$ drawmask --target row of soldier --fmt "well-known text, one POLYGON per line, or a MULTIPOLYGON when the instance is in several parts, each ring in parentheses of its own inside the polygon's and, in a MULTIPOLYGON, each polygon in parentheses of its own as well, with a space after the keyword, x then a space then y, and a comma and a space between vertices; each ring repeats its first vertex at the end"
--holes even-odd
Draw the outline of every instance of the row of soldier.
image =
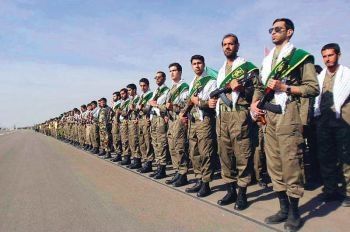
POLYGON ((210 184, 213 173, 213 159, 217 153, 220 158, 222 180, 226 183, 227 194, 217 202, 221 205, 233 203, 236 210, 243 210, 248 207, 247 196, 247 186, 251 183, 254 163, 256 176, 262 188, 266 186, 261 177, 261 163, 265 150, 269 177, 280 202, 280 210, 275 214, 266 218, 265 223, 272 224, 286 222, 284 226, 287 231, 297 231, 302 224, 298 210, 299 200, 303 195, 303 157, 304 147, 303 128, 307 125, 310 109, 314 108, 317 124, 318 144, 320 167, 326 201, 340 199, 341 194, 344 206, 350 206, 350 157, 349 153, 350 93, 349 69, 339 64, 340 50, 338 44, 326 44, 321 51, 326 68, 317 76, 312 55, 293 46, 290 40, 294 32, 294 24, 287 18, 275 19, 269 32, 275 47, 264 59, 261 71, 252 63, 237 55, 239 48, 238 36, 229 33, 223 37, 222 46, 226 59, 219 72, 206 67, 203 55, 193 55, 190 61, 195 77, 189 85, 181 79, 182 69, 180 63, 173 63, 168 66, 172 84, 169 89, 165 84, 166 74, 160 70, 155 76, 156 90, 151 93, 149 80, 145 78, 139 79, 140 96, 134 83, 113 94, 113 107, 109 107, 105 98, 90 103, 81 107, 81 115, 77 108, 54 121, 50 128, 57 128, 57 136, 81 145, 95 153, 110 159, 112 147, 117 155, 112 160, 142 173, 153 172, 149 175, 157 180, 166 177, 167 154, 170 154, 172 166, 176 174, 165 182, 177 187, 188 184, 187 176, 191 162, 196 181, 194 185, 185 190, 190 193, 197 193, 197 197, 205 197, 211 193, 210 184), (152 171, 152 162, 156 163, 157 169, 152 171), (315 100, 310 108, 310 99, 315 100))

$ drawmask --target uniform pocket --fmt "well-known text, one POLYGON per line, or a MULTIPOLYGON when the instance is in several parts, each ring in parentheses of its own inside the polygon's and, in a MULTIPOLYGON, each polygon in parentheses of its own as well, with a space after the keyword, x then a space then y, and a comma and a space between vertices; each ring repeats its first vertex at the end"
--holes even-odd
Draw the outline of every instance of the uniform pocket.
POLYGON ((288 157, 290 160, 295 159, 299 159, 303 157, 304 149, 304 142, 303 137, 301 132, 302 130, 302 125, 300 124, 294 124, 290 125, 282 125, 278 127, 276 133, 278 138, 279 144, 283 151, 288 154, 288 157))

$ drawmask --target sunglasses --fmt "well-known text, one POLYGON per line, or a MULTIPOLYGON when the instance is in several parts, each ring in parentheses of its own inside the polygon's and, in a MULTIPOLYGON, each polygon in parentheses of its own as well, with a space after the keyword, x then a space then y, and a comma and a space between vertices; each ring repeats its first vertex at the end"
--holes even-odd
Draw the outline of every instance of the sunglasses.
POLYGON ((269 34, 272 34, 274 30, 277 34, 278 33, 282 32, 285 28, 281 27, 275 27, 271 28, 268 30, 269 34))

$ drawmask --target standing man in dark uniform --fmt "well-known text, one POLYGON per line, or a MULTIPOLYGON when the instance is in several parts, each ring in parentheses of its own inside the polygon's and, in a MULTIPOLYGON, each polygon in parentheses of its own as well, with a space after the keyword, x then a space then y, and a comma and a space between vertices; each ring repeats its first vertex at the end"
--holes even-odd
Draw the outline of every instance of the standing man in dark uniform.
POLYGON ((277 194, 280 204, 280 211, 273 215, 265 219, 265 223, 270 224, 280 223, 286 221, 284 228, 288 231, 297 231, 302 225, 298 208, 299 200, 303 195, 304 190, 303 183, 303 171, 302 167, 303 145, 301 107, 301 102, 300 98, 307 98, 319 95, 319 89, 314 66, 314 57, 301 49, 297 49, 289 42, 294 32, 294 25, 292 21, 284 18, 274 20, 272 28, 269 30, 275 47, 263 61, 261 73, 261 85, 256 86, 255 92, 251 109, 253 118, 258 118, 265 117, 267 121, 265 139, 265 148, 268 172, 271 178, 274 190, 277 194), (267 102, 276 106, 274 109, 266 108, 265 98, 267 102), (266 116, 264 109, 267 110, 266 116))
POLYGON ((318 80, 320 85, 321 93, 315 100, 315 116, 317 116, 317 142, 318 156, 320 164, 320 172, 323 180, 324 188, 324 201, 343 200, 342 206, 350 207, 350 70, 349 68, 339 64, 339 60, 341 53, 339 45, 334 43, 324 45, 321 51, 326 68, 318 76, 318 80), (341 188, 337 187, 339 183, 343 184, 341 188))

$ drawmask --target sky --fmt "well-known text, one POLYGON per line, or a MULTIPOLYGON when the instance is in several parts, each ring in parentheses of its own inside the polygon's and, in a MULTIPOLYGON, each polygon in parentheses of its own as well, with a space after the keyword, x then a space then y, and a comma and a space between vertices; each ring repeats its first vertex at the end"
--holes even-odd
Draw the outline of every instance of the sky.
POLYGON ((264 48, 273 48, 268 31, 274 19, 284 17, 292 19, 295 25, 295 32, 291 42, 297 47, 308 51, 315 56, 317 64, 322 64, 320 50, 323 45, 332 42, 338 42, 342 51, 341 63, 350 67, 350 1, 328 1, 310 0, 306 1, 262 0, 253 1, 223 0, 212 1, 196 0, 146 0, 142 1, 128 0, 62 0, 58 1, 44 0, 0 0, 0 127, 27 126, 42 122, 81 105, 103 97, 110 99, 113 92, 122 88, 131 83, 137 84, 139 79, 145 77, 150 79, 152 90, 155 86, 153 78, 159 69, 168 73, 168 65, 173 62, 179 62, 183 67, 183 79, 189 83, 193 77, 189 59, 193 54, 201 54, 206 58, 206 65, 218 70, 225 60, 221 48, 221 40, 224 34, 234 33, 238 36, 240 43, 239 55, 260 66, 264 55, 264 48))

